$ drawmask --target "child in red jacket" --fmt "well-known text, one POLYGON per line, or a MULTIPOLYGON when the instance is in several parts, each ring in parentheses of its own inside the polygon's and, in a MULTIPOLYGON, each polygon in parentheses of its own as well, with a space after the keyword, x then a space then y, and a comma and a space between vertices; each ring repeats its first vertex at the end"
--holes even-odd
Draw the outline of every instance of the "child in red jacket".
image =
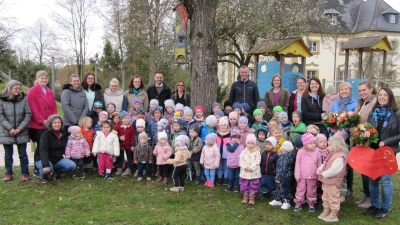
POLYGON ((129 176, 131 175, 131 168, 133 160, 134 142, 134 129, 130 122, 131 117, 127 111, 121 111, 120 113, 121 123, 116 126, 114 130, 118 132, 118 136, 120 141, 120 155, 117 159, 118 164, 117 165, 117 170, 116 175, 129 176), (125 159, 124 158, 126 152, 127 158, 127 162, 126 169, 123 173, 122 168, 125 159))

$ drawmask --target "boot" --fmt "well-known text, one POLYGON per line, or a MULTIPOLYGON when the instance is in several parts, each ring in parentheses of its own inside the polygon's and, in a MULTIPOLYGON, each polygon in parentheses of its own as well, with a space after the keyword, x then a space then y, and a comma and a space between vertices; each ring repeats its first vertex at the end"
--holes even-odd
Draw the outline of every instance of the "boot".
POLYGON ((249 200, 248 204, 250 205, 254 205, 255 203, 255 195, 254 194, 250 194, 249 196, 249 200))
POLYGON ((338 222, 338 220, 337 213, 336 213, 332 211, 331 211, 329 215, 321 219, 324 221, 327 222, 338 222))
POLYGON ((157 182, 162 182, 163 181, 163 177, 159 176, 159 179, 158 177, 157 182))
POLYGON ((195 184, 199 184, 200 182, 200 176, 196 176, 195 180, 195 184))
POLYGON ((248 204, 249 200, 249 194, 248 193, 244 193, 243 196, 242 204, 248 204))
POLYGON ((323 212, 318 216, 318 219, 324 220, 322 219, 326 217, 330 214, 330 209, 326 209, 324 208, 323 212))
POLYGON ((221 178, 217 178, 216 183, 215 181, 216 185, 222 185, 222 179, 221 178))
POLYGON ((368 198, 367 198, 364 203, 358 205, 358 207, 365 208, 369 208, 371 205, 370 199, 368 198))
POLYGON ((163 182, 165 185, 168 184, 168 178, 166 176, 163 181, 163 182))
POLYGON ((127 168, 122 175, 123 176, 131 176, 131 169, 127 168))
POLYGON ((223 185, 228 185, 229 182, 227 178, 224 178, 223 181, 223 185))
POLYGON ((115 175, 122 175, 123 171, 122 172, 122 168, 117 168, 117 173, 116 171, 115 175))

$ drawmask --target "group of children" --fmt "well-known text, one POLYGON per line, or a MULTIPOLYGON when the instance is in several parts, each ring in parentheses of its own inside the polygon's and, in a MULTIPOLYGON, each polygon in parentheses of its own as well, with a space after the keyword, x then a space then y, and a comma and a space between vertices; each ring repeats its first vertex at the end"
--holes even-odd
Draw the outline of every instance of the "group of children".
MULTIPOLYGON (((156 172, 158 182, 168 183, 168 179, 172 176, 174 186, 170 190, 174 192, 184 191, 185 181, 192 180, 197 184, 204 180, 204 185, 211 187, 215 185, 227 185, 225 191, 243 192, 243 204, 255 205, 255 197, 258 192, 258 200, 270 195, 273 200, 268 204, 286 209, 290 209, 290 202, 293 197, 295 205, 294 211, 300 211, 303 204, 308 203, 309 212, 316 212, 314 207, 319 196, 325 210, 318 218, 327 221, 336 221, 341 199, 340 190, 346 168, 345 141, 347 132, 339 131, 327 141, 327 137, 319 133, 318 127, 311 125, 307 127, 302 121, 301 112, 293 112, 291 121, 279 105, 273 109, 273 118, 268 122, 264 116, 266 107, 264 102, 257 103, 257 109, 251 114, 249 104, 226 101, 222 110, 219 103, 212 104, 211 115, 205 117, 204 107, 196 106, 193 110, 180 104, 174 105, 173 100, 165 100, 165 110, 158 106, 158 100, 151 100, 149 113, 144 111, 139 100, 134 98, 134 107, 131 112, 115 112, 112 102, 106 106, 107 111, 102 111, 103 105, 99 102, 94 102, 91 117, 83 117, 79 122, 79 127, 73 126, 68 129, 70 136, 65 155, 76 161, 81 177, 85 177, 84 169, 97 168, 101 178, 111 178, 111 169, 116 168, 116 175, 130 176, 133 166, 138 167, 134 176, 140 181, 146 176, 147 181, 151 181, 151 171, 156 172), (301 132, 290 132, 289 136, 283 133, 288 130, 301 132), (304 135, 298 134, 306 131, 304 135)), ((76 171, 73 176, 77 176, 76 171)))

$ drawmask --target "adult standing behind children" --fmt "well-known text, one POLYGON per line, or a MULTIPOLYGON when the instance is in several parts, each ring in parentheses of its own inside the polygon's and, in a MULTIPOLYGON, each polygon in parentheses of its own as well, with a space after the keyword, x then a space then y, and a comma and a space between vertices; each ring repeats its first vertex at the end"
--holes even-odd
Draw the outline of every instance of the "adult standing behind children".
POLYGON ((292 113, 295 111, 301 112, 301 101, 302 95, 306 87, 307 82, 306 81, 305 77, 299 77, 296 79, 296 83, 297 89, 294 91, 293 91, 289 98, 289 102, 288 111, 289 118, 293 123, 292 118, 292 113))
POLYGON ((282 80, 281 75, 277 74, 272 77, 272 79, 271 84, 273 88, 272 88, 265 93, 264 102, 265 100, 267 118, 270 119, 272 118, 272 111, 275 106, 281 106, 286 113, 288 111, 289 103, 289 94, 287 89, 283 88, 282 87, 282 80))
POLYGON ((127 99, 128 103, 128 111, 129 113, 132 109, 134 105, 134 100, 135 98, 139 98, 141 100, 143 108, 144 108, 146 112, 148 111, 149 107, 149 100, 145 87, 144 83, 141 77, 136 75, 132 77, 132 78, 128 84, 128 90, 125 91, 124 95, 127 99))
POLYGON ((124 96, 123 89, 119 88, 119 83, 118 79, 114 78, 110 81, 110 87, 105 90, 104 95, 104 101, 106 106, 110 103, 114 103, 116 106, 116 112, 127 111, 128 111, 128 102, 126 96, 124 96))
POLYGON ((99 101, 104 105, 104 96, 102 92, 102 87, 98 84, 96 83, 95 76, 91 72, 87 73, 83 79, 82 84, 81 82, 82 87, 86 94, 88 101, 88 108, 91 109, 92 109, 93 105, 94 102, 99 101))
POLYGON ((165 109, 164 102, 165 100, 170 99, 172 94, 171 91, 171 89, 162 81, 164 80, 163 75, 161 72, 156 72, 155 76, 154 77, 155 82, 153 85, 149 86, 147 90, 147 94, 149 99, 157 99, 159 103, 159 107, 160 106, 164 109, 165 109))
POLYGON ((189 93, 186 91, 185 82, 181 80, 177 82, 176 86, 171 98, 173 99, 175 104, 181 103, 182 105, 190 107, 190 93, 189 93))

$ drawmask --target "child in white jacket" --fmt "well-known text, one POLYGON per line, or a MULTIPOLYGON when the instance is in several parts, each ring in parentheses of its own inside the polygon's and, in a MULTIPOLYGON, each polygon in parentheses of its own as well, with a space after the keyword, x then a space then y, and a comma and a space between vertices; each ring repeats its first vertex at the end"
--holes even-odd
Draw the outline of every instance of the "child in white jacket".
POLYGON ((95 140, 93 146, 93 155, 95 156, 99 153, 98 162, 99 166, 98 170, 101 178, 106 179, 111 178, 111 170, 113 167, 113 156, 118 157, 120 153, 119 139, 116 131, 112 131, 112 127, 111 122, 107 121, 103 121, 101 124, 101 131, 97 131, 95 140), (106 170, 103 169, 106 168, 106 170))

